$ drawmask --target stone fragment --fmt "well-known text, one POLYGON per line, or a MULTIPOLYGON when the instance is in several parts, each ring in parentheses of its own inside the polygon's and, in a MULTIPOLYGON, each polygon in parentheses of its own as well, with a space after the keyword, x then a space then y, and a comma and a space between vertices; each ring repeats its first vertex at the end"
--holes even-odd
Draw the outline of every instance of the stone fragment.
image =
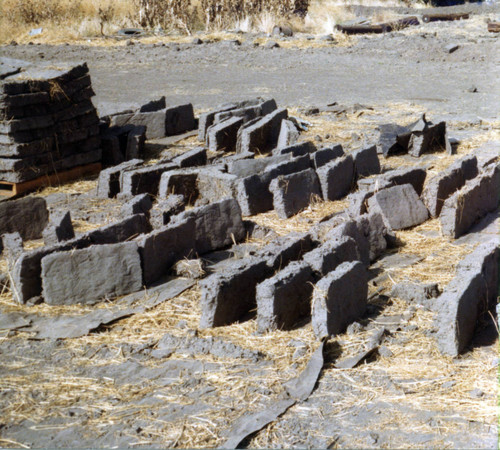
POLYGON ((2 253, 6 260, 7 260, 9 271, 13 268, 14 264, 17 259, 23 252, 23 241, 18 231, 13 233, 6 233, 2 235, 0 242, 2 249, 2 253))
POLYGON ((237 136, 238 130, 243 124, 243 118, 239 117, 232 117, 215 124, 208 128, 207 133, 207 139, 208 149, 213 152, 221 151, 230 152, 234 152, 236 148, 237 136))
POLYGON ((422 194, 422 199, 430 214, 434 218, 439 216, 444 203, 452 194, 461 188, 465 184, 467 180, 474 178, 478 175, 477 158, 473 155, 469 155, 457 161, 445 170, 429 180, 422 194))
POLYGON ((354 160, 354 164, 355 170, 357 177, 365 177, 373 175, 379 174, 381 170, 379 159, 377 154, 377 150, 375 145, 373 146, 356 150, 351 153, 354 160))
POLYGON ((437 283, 425 283, 401 282, 394 285, 391 292, 391 296, 394 297, 399 298, 408 302, 414 302, 425 306, 428 308, 434 304, 436 298, 441 294, 437 283))
POLYGON ((186 203, 182 195, 176 195, 170 194, 163 200, 158 201, 151 210, 150 217, 150 223, 154 229, 161 228, 169 223, 172 217, 183 212, 185 209, 186 203))
POLYGON ((60 242, 66 241, 74 238, 75 235, 71 219, 70 211, 66 211, 65 213, 53 214, 50 215, 50 221, 47 227, 44 229, 43 233, 44 245, 54 245, 60 242))
POLYGON ((320 197, 321 193, 318 178, 314 170, 308 169, 303 171, 288 175, 281 176, 273 180, 270 184, 270 190, 273 195, 273 205, 279 217, 284 219, 289 218, 308 206, 315 197, 320 197))
POLYGON ((359 319, 364 313, 367 305, 368 283, 368 275, 365 266, 359 261, 343 263, 319 281, 314 288, 312 304, 312 323, 314 332, 318 339, 322 339, 343 332, 349 324, 359 319))
POLYGON ((49 214, 45 199, 33 196, 28 196, 19 199, 0 202, 0 235, 7 233, 11 233, 18 232, 23 240, 40 239, 49 219, 49 214))
POLYGON ((341 263, 352 261, 359 261, 359 254, 356 243, 351 237, 340 237, 342 238, 329 240, 319 247, 305 254, 303 258, 316 273, 321 277, 326 275, 337 268, 341 263))
MULTIPOLYGON (((425 169, 419 168, 402 168, 404 169, 392 170, 384 173, 380 180, 382 184, 385 182, 395 185, 411 184, 419 196, 421 195, 426 177, 427 173, 425 169)), ((378 188, 381 189, 382 185, 378 188)))
POLYGON ((351 154, 340 158, 337 158, 316 170, 317 172, 321 188, 322 196, 324 200, 337 200, 348 194, 354 182, 354 163, 351 154))
POLYGON ((413 188, 410 184, 405 184, 391 187, 380 191, 374 194, 368 201, 369 211, 380 213, 384 219, 385 223, 393 230, 398 230, 411 227, 419 224, 428 219, 428 212, 424 205, 413 188))
POLYGON ((240 320, 251 311, 255 309, 256 303, 255 297, 257 284, 269 276, 271 271, 263 258, 248 258, 238 261, 228 270, 210 275, 200 283, 202 293, 200 302, 201 310, 200 328, 208 328, 232 324, 240 320))
POLYGON ((58 252, 45 256, 41 261, 41 274, 43 289, 43 296, 46 302, 51 305, 69 305, 79 303, 94 303, 99 300, 113 298, 140 290, 142 286, 142 277, 141 264, 137 245, 134 241, 120 244, 95 246, 84 249, 65 252, 58 252))
POLYGON ((279 329, 290 329, 301 321, 310 317, 311 309, 311 297, 314 279, 312 271, 309 265, 304 262, 292 262, 274 276, 264 281, 257 286, 256 294, 257 308, 257 323, 259 332, 264 332, 279 329))
POLYGON ((500 178, 500 167, 497 165, 490 165, 482 174, 476 178, 467 182, 461 189, 456 192, 445 201, 440 216, 442 234, 456 239, 467 232, 472 226, 476 222, 490 212, 495 210, 499 206, 500 178))

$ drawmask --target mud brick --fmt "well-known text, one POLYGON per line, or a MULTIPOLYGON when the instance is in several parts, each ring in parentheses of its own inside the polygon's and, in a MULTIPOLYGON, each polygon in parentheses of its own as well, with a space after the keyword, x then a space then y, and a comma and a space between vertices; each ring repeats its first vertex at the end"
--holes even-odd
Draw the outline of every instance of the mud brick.
POLYGON ((176 220, 182 221, 190 218, 195 221, 195 227, 194 232, 191 236, 196 252, 201 255, 213 251, 224 248, 240 241, 245 238, 246 233, 241 214, 241 210, 236 200, 231 198, 205 206, 199 207, 185 212, 177 216, 176 220))
POLYGON ((318 339, 322 339, 343 332, 349 324, 359 319, 365 312, 367 303, 368 285, 368 274, 364 265, 358 261, 343 263, 319 281, 315 286, 312 303, 312 323, 314 332, 318 339))
POLYGON ((321 187, 322 196, 324 200, 337 200, 348 194, 354 182, 354 163, 351 155, 347 155, 341 158, 337 158, 316 170, 321 187))
POLYGON ((18 232, 21 236, 23 240, 27 240, 38 239, 42 237, 42 233, 48 222, 49 218, 46 202, 43 198, 37 197, 29 196, 19 199, 0 202, 0 236, 5 233, 11 233, 18 232))
POLYGON ((40 92, 36 93, 31 93, 15 95, 8 95, 10 96, 2 95, 0 97, 0 108, 7 107, 22 107, 30 105, 35 105, 49 103, 50 101, 50 95, 45 92, 40 92))
POLYGON ((162 174, 158 191, 158 198, 165 198, 170 194, 175 194, 183 196, 187 204, 193 205, 197 199, 199 195, 197 184, 198 178, 198 171, 191 169, 181 169, 179 170, 172 170, 162 174))
POLYGON ((440 216, 442 234, 456 239, 467 232, 473 224, 488 213, 493 211, 499 206, 500 178, 500 168, 497 163, 487 167, 481 175, 467 182, 461 189, 456 192, 445 201, 440 216))
POLYGON ((238 131, 243 123, 243 118, 239 117, 232 117, 215 124, 208 128, 207 133, 207 141, 209 150, 213 152, 222 151, 231 152, 235 151, 238 131))
POLYGON ((11 134, 16 132, 49 127, 53 125, 54 121, 51 116, 36 116, 38 117, 25 118, 21 120, 13 120, 6 122, 0 122, 0 133, 5 134, 11 134))
POLYGON ((276 164, 273 164, 266 167, 263 173, 244 178, 239 180, 236 185, 236 196, 245 216, 249 216, 268 211, 273 209, 273 195, 269 189, 271 182, 280 175, 286 175, 304 170, 310 168, 310 160, 308 155, 303 156, 276 164))
POLYGON ((50 115, 51 111, 48 104, 40 104, 38 105, 34 105, 22 107, 6 107, 0 108, 0 117, 4 120, 10 120, 21 119, 39 116, 50 115))
POLYGON ((127 139, 125 151, 125 159, 128 160, 134 159, 143 156, 145 147, 146 135, 146 127, 142 126, 132 126, 127 135, 127 139))
POLYGON ((199 194, 200 198, 209 202, 216 202, 228 197, 235 197, 236 185, 238 177, 230 174, 224 173, 217 169, 208 168, 199 171, 197 181, 197 191, 199 194))
POLYGON ((305 254, 303 258, 306 263, 308 263, 315 273, 322 277, 334 270, 341 264, 345 262, 355 261, 359 260, 359 254, 356 243, 351 237, 345 236, 338 239, 329 240, 319 247, 305 254))
POLYGON ((185 209, 186 205, 183 195, 168 195, 165 199, 157 202, 154 206, 151 211, 151 216, 150 221, 153 228, 161 228, 166 225, 170 223, 172 217, 183 212, 185 209))
POLYGON ((358 177, 364 177, 378 174, 382 171, 377 153, 376 145, 370 147, 356 150, 350 154, 353 156, 356 175, 358 177))
POLYGON ((448 198, 465 184, 467 180, 474 178, 478 173, 477 157, 472 154, 457 161, 445 170, 429 180, 422 194, 422 198, 432 217, 438 217, 445 201, 448 198))
POLYGON ((148 193, 155 196, 157 195, 161 177, 163 173, 178 168, 174 163, 165 163, 163 164, 158 164, 131 170, 132 169, 127 170, 122 173, 120 183, 122 192, 126 195, 137 195, 143 193, 148 193))
POLYGON ((96 114, 95 108, 91 100, 86 100, 76 104, 69 107, 56 112, 51 115, 56 123, 60 121, 73 119, 77 117, 85 115, 92 112, 96 114))
POLYGON ((54 252, 71 250, 79 248, 84 248, 89 245, 89 241, 84 238, 77 238, 67 242, 53 246, 45 246, 36 250, 23 252, 17 259, 14 264, 11 273, 11 283, 13 296, 19 303, 23 304, 35 297, 39 297, 42 293, 41 270, 41 262, 42 258, 54 252))
POLYGON ((311 297, 314 279, 312 271, 309 265, 305 262, 293 262, 272 277, 257 285, 256 293, 257 309, 257 319, 258 331, 262 333, 267 331, 281 329, 291 329, 299 322, 310 317, 311 309, 311 297))
POLYGON ((185 104, 172 107, 167 107, 165 114, 165 130, 166 136, 172 136, 184 133, 196 129, 196 123, 192 104, 185 104))
POLYGON ((167 97, 163 96, 159 99, 150 101, 139 108, 139 112, 152 112, 164 109, 166 108, 166 98, 167 97))
POLYGON ((278 109, 256 121, 255 123, 249 122, 246 127, 241 128, 238 135, 237 152, 242 153, 250 152, 257 153, 270 153, 276 146, 278 141, 282 120, 288 119, 288 111, 285 109, 278 109))
POLYGON ((274 155, 282 155, 289 154, 294 157, 303 156, 303 155, 312 154, 316 151, 316 147, 311 141, 302 142, 297 144, 290 145, 282 148, 276 148, 273 152, 274 155))
POLYGON ((428 212, 412 185, 408 184, 404 184, 384 189, 374 194, 368 201, 368 208, 370 212, 379 212, 383 217, 386 224, 393 230, 398 230, 408 228, 420 224, 428 219, 428 212))
POLYGON ((465 349, 472 339, 480 317, 485 314, 488 308, 495 305, 498 292, 498 264, 500 254, 497 241, 491 241, 479 246, 458 265, 456 276, 446 287, 442 295, 433 303, 438 312, 435 319, 435 324, 438 331, 436 335, 438 346, 441 352, 455 358, 465 349))
POLYGON ((162 138, 166 136, 166 109, 158 111, 141 113, 122 114, 116 115, 110 117, 110 126, 122 127, 130 124, 146 126, 146 140, 162 138))
POLYGON ((285 161, 289 161, 291 159, 290 155, 280 155, 276 156, 270 156, 263 158, 258 158, 244 159, 233 161, 228 164, 228 173, 240 177, 246 177, 263 172, 267 167, 274 164, 278 164, 285 161))
POLYGON ((192 239, 195 229, 195 222, 193 218, 188 218, 182 221, 177 221, 162 228, 153 231, 137 240, 140 250, 143 272, 144 283, 148 285, 158 280, 167 273, 172 266, 180 259, 188 257, 193 257, 195 253, 193 238, 192 239))
POLYGON ((389 182, 395 185, 411 184, 419 196, 421 195, 426 177, 427 173, 425 169, 419 168, 402 168, 404 169, 392 170, 385 173, 381 177, 381 181, 389 182))
POLYGON ((142 278, 141 263, 137 244, 133 242, 111 245, 101 245, 79 250, 53 253, 44 257, 41 261, 41 277, 45 302, 51 305, 64 305, 94 303, 99 300, 110 299, 140 290, 142 286, 142 278))
POLYGON ((343 157, 345 154, 343 148, 341 144, 337 144, 330 147, 326 147, 318 150, 314 152, 311 152, 311 159, 313 163, 314 168, 317 169, 325 165, 331 161, 337 158, 343 157))
POLYGON ((8 134, 0 134, 0 144, 8 144, 27 143, 51 137, 56 133, 53 127, 47 127, 38 129, 21 131, 8 134))
POLYGON ((236 262, 229 269, 219 273, 215 273, 200 282, 201 292, 201 298, 200 302, 201 308, 200 328, 209 328, 233 324, 240 320, 257 306, 255 297, 257 284, 272 274, 263 258, 252 257, 236 262))
POLYGON ((126 170, 135 168, 143 164, 143 160, 136 159, 134 160, 127 161, 119 165, 102 170, 99 175, 96 195, 100 198, 114 198, 120 191, 120 181, 121 173, 126 170))
POLYGON ((66 130, 57 132, 57 141, 59 146, 70 144, 75 142, 84 140, 90 137, 95 136, 99 134, 99 126, 97 122, 96 124, 85 128, 76 129, 72 131, 67 128, 66 130))
POLYGON ((50 214, 50 221, 47 227, 43 231, 43 237, 45 245, 54 245, 59 243, 65 241, 73 239, 75 235, 71 219, 71 215, 69 211, 64 212, 66 213, 50 214))
POLYGON ((120 212, 120 217, 127 217, 138 214, 143 214, 149 218, 150 216, 150 212, 153 206, 150 195, 148 194, 141 194, 134 197, 122 205, 120 212))
POLYGON ((246 106, 246 107, 232 109, 228 111, 220 112, 216 113, 214 118, 214 122, 218 123, 226 119, 233 117, 238 117, 242 118, 244 123, 246 123, 254 119, 268 114, 272 112, 278 108, 274 99, 271 99, 255 105, 246 106))
POLYGON ((298 140, 300 136, 300 132, 292 121, 288 120, 283 120, 281 123, 281 127, 279 136, 277 144, 277 148, 281 148, 289 146, 295 144, 298 140))
POLYGON ((273 205, 279 217, 284 219, 289 218, 308 206, 315 196, 320 197, 321 193, 319 182, 315 170, 308 169, 303 171, 288 175, 278 177, 271 182, 270 189, 273 195, 273 205))
POLYGON ((201 147, 198 147, 194 149, 186 152, 172 159, 172 161, 180 167, 183 168, 190 167, 205 166, 207 163, 207 152, 205 148, 201 147))
POLYGON ((311 238, 310 234, 294 232, 275 239, 270 243, 257 251, 256 256, 263 258, 271 270, 275 271, 280 270, 289 264, 290 262, 298 260, 304 255, 311 251, 318 244, 311 238))
POLYGON ((21 157, 35 155, 39 153, 46 153, 51 150, 55 140, 51 137, 28 143, 0 144, 0 157, 21 157))
POLYGON ((122 220, 85 233, 85 238, 93 245, 112 244, 120 242, 124 242, 136 237, 151 232, 151 227, 146 216, 142 214, 135 214, 122 220))

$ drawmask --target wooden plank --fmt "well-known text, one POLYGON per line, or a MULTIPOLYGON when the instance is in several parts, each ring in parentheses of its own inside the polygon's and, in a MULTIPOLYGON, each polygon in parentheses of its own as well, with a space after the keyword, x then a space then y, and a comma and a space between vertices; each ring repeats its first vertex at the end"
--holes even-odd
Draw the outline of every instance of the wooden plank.
POLYGON ((0 196, 11 197, 18 195, 44 187, 51 186, 58 186, 85 176, 96 174, 100 172, 102 168, 101 163, 93 163, 77 167, 64 171, 43 176, 36 179, 21 183, 15 183, 0 181, 0 196))
POLYGON ((500 32, 500 22, 491 22, 489 23, 487 28, 489 32, 493 32, 498 33, 500 32))
POLYGON ((454 13, 444 14, 437 13, 433 14, 423 14, 422 19, 425 23, 437 21, 453 21, 465 19, 469 19, 470 15, 470 13, 454 13))

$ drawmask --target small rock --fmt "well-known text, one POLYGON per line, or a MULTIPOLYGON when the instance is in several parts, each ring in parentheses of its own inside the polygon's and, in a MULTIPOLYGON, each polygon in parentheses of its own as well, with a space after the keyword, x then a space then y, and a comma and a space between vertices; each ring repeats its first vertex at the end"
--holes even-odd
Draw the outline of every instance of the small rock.
POLYGON ((314 140, 317 142, 322 142, 323 140, 321 136, 317 135, 314 137, 314 140))
POLYGON ((478 88, 474 86, 472 86, 466 91, 472 93, 476 93, 478 92, 478 88))
POLYGON ((445 47, 445 52, 449 53, 450 54, 456 51, 460 46, 457 44, 450 44, 445 47))
POLYGON ((452 381, 448 381, 442 384, 442 388, 445 389, 449 389, 455 386, 456 385, 456 381, 450 380, 452 381))
POLYGON ((482 398, 485 394, 483 391, 477 388, 470 391, 469 394, 471 398, 475 398, 477 399, 482 398))
POLYGON ((269 41, 263 46, 267 49, 271 49, 278 48, 280 47, 278 43, 275 41, 269 41))
POLYGON ((379 347, 378 351, 380 355, 380 356, 389 358, 393 356, 393 352, 387 347, 383 345, 379 347))
POLYGON ((199 38, 195 37, 192 41, 191 43, 195 45, 198 45, 203 44, 203 40, 202 40, 199 38))
POLYGON ((128 46, 132 46, 136 44, 131 40, 127 40, 126 45, 128 46))
POLYGON ((348 326, 346 331, 348 335, 353 335, 358 333, 362 331, 363 330, 363 326, 359 323, 358 322, 354 322, 348 326))

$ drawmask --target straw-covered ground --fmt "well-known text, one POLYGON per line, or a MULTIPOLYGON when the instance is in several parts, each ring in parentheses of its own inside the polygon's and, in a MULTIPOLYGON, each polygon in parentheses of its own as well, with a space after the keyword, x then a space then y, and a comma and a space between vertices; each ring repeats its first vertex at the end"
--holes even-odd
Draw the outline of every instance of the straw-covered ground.
MULTIPOLYGON (((430 176, 444 169, 458 158, 491 141, 499 141, 498 39, 484 31, 490 11, 459 23, 427 24, 383 36, 337 37, 333 44, 303 35, 293 39, 278 39, 281 49, 254 47, 254 40, 270 40, 264 35, 223 33, 202 38, 212 42, 196 46, 184 37, 148 37, 125 46, 125 41, 106 39, 66 46, 58 36, 53 45, 8 45, 0 48, 6 56, 34 61, 88 61, 97 96, 94 100, 101 113, 166 95, 170 104, 192 101, 198 113, 223 102, 262 95, 276 98, 281 106, 289 106, 291 113, 311 123, 304 136, 320 144, 339 142, 349 151, 376 140, 376 126, 381 123, 410 123, 425 112, 430 120, 447 119, 450 134, 461 141, 456 155, 432 154, 418 160, 403 156, 382 160, 383 169, 425 164, 430 176), (311 116, 306 107, 336 103, 325 111, 311 116), (449 55, 444 47, 456 42, 460 49, 449 55)), ((275 404, 285 393, 284 383, 300 375, 318 345, 309 322, 293 330, 258 334, 255 319, 216 329, 198 330, 200 288, 195 284, 172 299, 151 307, 156 294, 146 290, 133 306, 144 305, 144 309, 74 339, 36 339, 36 333, 24 330, 0 331, 0 447, 204 448, 222 446, 237 418, 275 404)), ((392 285, 405 279, 437 282, 442 289, 454 277, 456 264, 475 247, 474 240, 455 242, 441 236, 439 220, 430 220, 419 226, 396 233, 399 245, 373 268, 368 312, 354 328, 329 340, 324 367, 312 396, 292 408, 245 443, 250 448, 496 448, 498 416, 497 390, 498 342, 492 336, 493 319, 481 322, 473 344, 456 360, 439 354, 434 337, 434 312, 390 296, 392 285), (335 361, 365 351, 374 333, 385 326, 384 350, 379 355, 352 369, 335 369, 335 361)), ((57 207, 70 209, 77 233, 117 220, 119 201, 97 201, 87 194, 96 188, 96 180, 92 178, 38 192, 57 207)), ((250 218, 283 236, 292 231, 306 231, 325 217, 347 208, 347 201, 317 202, 285 222, 272 211, 250 218)), ((16 305, 8 288, 0 294, 1 312, 35 317, 85 316, 99 310, 115 310, 116 301, 84 306, 16 305)), ((152 161, 200 145, 193 136, 163 149, 153 146, 148 154, 152 161)), ((265 240, 252 239, 235 249, 233 258, 241 258, 247 249, 265 244, 265 240)), ((25 248, 37 248, 42 242, 25 242, 25 248)), ((0 259, 0 271, 7 272, 7 263, 0 259)))

